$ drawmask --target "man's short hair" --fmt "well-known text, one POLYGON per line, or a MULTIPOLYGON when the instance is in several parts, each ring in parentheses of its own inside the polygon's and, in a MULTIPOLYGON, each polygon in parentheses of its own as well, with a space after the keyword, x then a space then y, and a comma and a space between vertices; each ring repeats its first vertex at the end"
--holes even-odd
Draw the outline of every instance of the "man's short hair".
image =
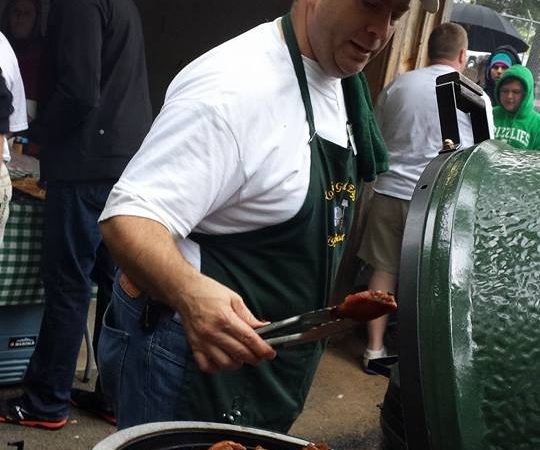
POLYGON ((462 49, 467 49, 468 45, 468 40, 466 31, 461 25, 454 23, 443 23, 435 28, 430 35, 428 42, 428 56, 430 60, 438 60, 442 59, 451 60, 455 59, 459 54, 462 49))

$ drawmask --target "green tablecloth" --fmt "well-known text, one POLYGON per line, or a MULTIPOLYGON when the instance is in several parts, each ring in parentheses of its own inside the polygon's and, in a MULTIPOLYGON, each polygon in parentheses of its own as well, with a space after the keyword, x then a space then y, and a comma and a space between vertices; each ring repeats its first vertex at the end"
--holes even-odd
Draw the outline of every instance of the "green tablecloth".
POLYGON ((43 287, 40 277, 40 257, 43 222, 43 201, 21 194, 14 192, 10 207, 10 215, 5 229, 4 242, 0 249, 0 306, 43 303, 44 299, 43 287))

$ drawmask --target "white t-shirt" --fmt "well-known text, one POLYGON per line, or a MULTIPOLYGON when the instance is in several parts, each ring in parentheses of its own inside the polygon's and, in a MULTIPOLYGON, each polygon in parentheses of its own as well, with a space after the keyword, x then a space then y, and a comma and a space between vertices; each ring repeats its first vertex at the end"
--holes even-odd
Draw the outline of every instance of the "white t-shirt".
MULTIPOLYGON (((23 84, 17 60, 12 48, 9 43, 6 37, 0 31, 0 66, 2 70, 2 74, 5 78, 7 87, 11 92, 13 99, 12 103, 14 110, 9 119, 9 129, 12 133, 24 130, 28 128, 27 122, 25 93, 23 84)), ((3 157, 4 161, 9 161, 10 157, 9 148, 6 140, 4 140, 3 157)))
MULTIPOLYGON (((456 70, 452 67, 438 64, 405 73, 384 89, 378 97, 375 108, 376 117, 389 151, 389 171, 378 176, 373 187, 376 192, 406 200, 410 200, 418 179, 429 162, 438 154, 442 147, 442 140, 436 96, 436 77, 456 70)), ((462 146, 467 147, 474 145, 470 116, 458 110, 458 123, 462 146)), ((486 104, 486 111, 491 138, 493 135, 493 122, 492 107, 489 97, 484 93, 483 97, 486 104)))
MULTIPOLYGON (((302 206, 308 189, 310 170, 309 130, 298 84, 288 50, 278 28, 278 21, 261 25, 213 49, 184 68, 170 84, 162 109, 138 152, 130 162, 112 191, 100 219, 104 220, 116 215, 131 215, 149 218, 164 224, 177 239, 184 256, 198 268, 197 246, 186 238, 192 231, 215 234, 244 232, 283 222, 293 217, 302 206)), ((343 147, 347 147, 346 114, 340 79, 326 76, 316 62, 304 57, 304 62, 318 135, 343 147)))

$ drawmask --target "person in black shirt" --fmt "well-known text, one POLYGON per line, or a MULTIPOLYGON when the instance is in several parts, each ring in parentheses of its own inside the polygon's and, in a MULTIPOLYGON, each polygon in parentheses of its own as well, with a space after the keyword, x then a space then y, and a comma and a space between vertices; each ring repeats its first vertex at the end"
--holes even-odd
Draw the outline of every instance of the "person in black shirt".
POLYGON ((51 4, 48 33, 53 70, 52 92, 30 130, 30 138, 40 144, 41 176, 47 183, 44 219, 45 223, 42 253, 42 274, 45 290, 45 309, 37 344, 24 380, 24 396, 3 401, 0 407, 0 421, 49 429, 61 428, 67 422, 70 402, 94 406, 103 417, 114 423, 113 411, 108 411, 106 399, 100 397, 99 383, 90 401, 78 391, 73 398, 71 388, 79 351, 85 328, 93 280, 98 286, 96 321, 93 344, 97 344, 102 314, 110 298, 115 265, 103 243, 97 220, 113 185, 132 156, 138 149, 151 124, 151 107, 149 97, 142 30, 139 14, 133 0, 54 0, 51 4))

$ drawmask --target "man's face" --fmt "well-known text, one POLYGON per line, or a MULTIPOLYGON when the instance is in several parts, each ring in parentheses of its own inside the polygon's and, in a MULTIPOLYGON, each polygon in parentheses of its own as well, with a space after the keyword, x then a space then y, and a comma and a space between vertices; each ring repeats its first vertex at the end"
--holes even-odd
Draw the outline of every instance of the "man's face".
POLYGON ((498 80, 501 76, 508 68, 505 64, 501 64, 497 63, 491 67, 490 72, 491 77, 494 81, 498 80))
POLYGON ((504 109, 510 112, 516 112, 519 108, 524 96, 524 90, 522 84, 517 80, 510 80, 502 85, 499 90, 499 100, 504 109))
POLYGON ((308 39, 315 58, 328 75, 343 78, 363 70, 367 63, 383 49, 393 34, 398 19, 408 10, 410 0, 308 0, 308 8, 306 22, 308 39))

